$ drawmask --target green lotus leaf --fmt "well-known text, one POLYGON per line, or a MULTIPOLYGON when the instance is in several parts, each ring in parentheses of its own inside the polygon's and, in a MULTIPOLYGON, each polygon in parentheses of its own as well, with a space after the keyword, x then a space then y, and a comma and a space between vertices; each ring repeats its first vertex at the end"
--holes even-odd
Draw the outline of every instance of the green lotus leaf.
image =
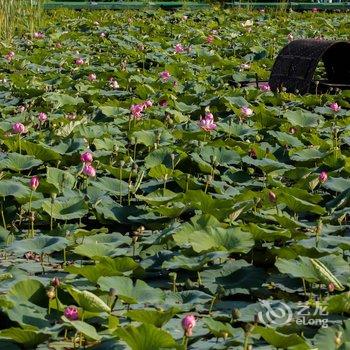
POLYGON ((78 305, 84 309, 84 311, 95 312, 99 313, 100 312, 105 312, 110 313, 111 311, 110 307, 106 304, 103 300, 93 293, 85 290, 81 291, 77 289, 72 287, 68 287, 67 289, 68 291, 77 303, 78 305))
POLYGON ((67 198, 65 197, 57 197, 52 204, 52 200, 47 200, 43 202, 42 207, 44 211, 55 219, 62 220, 68 220, 77 219, 81 218, 88 213, 88 207, 84 200, 78 196, 76 197, 67 198))
POLYGON ((324 119, 322 116, 305 110, 299 109, 297 110, 290 110, 284 113, 284 117, 293 125, 299 126, 305 128, 321 127, 323 125, 324 119))
POLYGON ((304 338, 294 333, 292 334, 286 334, 280 333, 272 328, 259 326, 255 326, 252 333, 261 335, 269 344, 277 348, 282 348, 286 349, 287 348, 291 349, 294 348, 300 350, 306 350, 311 349, 311 347, 304 338))
POLYGON ((99 262, 92 266, 82 266, 80 267, 71 265, 66 267, 65 270, 66 271, 73 274, 78 274, 83 276, 87 278, 90 282, 96 283, 98 279, 102 276, 122 276, 126 272, 132 271, 136 269, 138 265, 132 258, 126 257, 111 258, 104 256, 99 258, 99 262))
POLYGON ((8 249, 13 252, 19 255, 23 254, 30 251, 34 252, 38 254, 51 254, 51 253, 63 250, 64 248, 68 246, 68 240, 62 237, 52 237, 45 235, 41 235, 31 239, 21 240, 15 241, 8 249))
POLYGON ((235 332, 235 330, 229 323, 225 323, 206 317, 203 321, 206 326, 213 335, 217 338, 225 338, 228 336, 233 336, 235 332))
POLYGON ((9 153, 6 158, 0 160, 0 169, 8 169, 19 172, 20 171, 31 169, 31 168, 36 167, 42 164, 42 161, 35 158, 36 157, 26 155, 22 155, 17 153, 9 153))
POLYGON ((255 243, 251 234, 243 231, 238 227, 226 229, 218 226, 216 220, 210 215, 196 217, 191 219, 191 223, 184 223, 179 231, 174 234, 173 238, 176 243, 180 245, 189 245, 198 253, 211 250, 219 250, 231 252, 243 252, 247 253, 255 243))
MULTIPOLYGON (((323 277, 319 273, 312 263, 310 258, 301 256, 298 260, 291 260, 278 258, 275 264, 279 271, 287 274, 294 277, 302 278, 310 282, 316 282, 325 283, 323 277)), ((347 263, 340 256, 330 255, 329 256, 325 256, 319 259, 321 263, 325 265, 328 270, 343 284, 350 285, 350 272, 347 263)))
MULTIPOLYGON (((4 329, 0 331, 0 339, 9 339, 30 349, 36 347, 37 345, 46 341, 50 338, 50 334, 48 333, 33 330, 17 328, 15 327, 4 329)), ((1 341, 0 344, 1 346, 1 341)))
POLYGON ((57 168, 48 167, 47 172, 46 181, 51 184, 54 185, 59 192, 62 192, 64 188, 72 189, 76 181, 76 177, 71 174, 66 170, 57 169, 57 168))
POLYGON ((79 332, 83 333, 88 339, 95 340, 100 340, 101 336, 97 333, 96 328, 91 325, 85 322, 79 320, 71 321, 64 316, 62 316, 62 320, 68 325, 72 327, 78 331, 79 332))
POLYGON ((117 335, 128 344, 129 347, 134 350, 149 350, 170 348, 173 349, 182 349, 184 348, 175 342, 175 341, 169 333, 154 326, 154 325, 145 323, 136 328, 131 326, 129 326, 117 329, 115 333, 117 335))
POLYGON ((126 312, 125 316, 133 320, 134 321, 136 321, 144 323, 151 324, 159 328, 160 328, 176 315, 178 313, 182 310, 181 309, 175 308, 170 308, 170 309, 163 311, 143 309, 145 310, 131 310, 127 312, 126 312))
POLYGON ((61 155, 50 147, 44 144, 40 143, 35 143, 24 140, 22 140, 21 143, 21 147, 27 154, 28 155, 32 156, 42 161, 48 161, 59 160, 61 159, 61 155))
POLYGON ((157 288, 151 288, 148 284, 141 280, 136 280, 135 286, 130 278, 119 276, 113 276, 111 277, 100 277, 97 282, 100 286, 101 290, 108 291, 112 288, 114 289, 117 296, 127 304, 134 304, 142 302, 147 303, 158 302, 164 298, 163 291, 157 288))
POLYGON ((305 149, 295 152, 293 152, 290 157, 292 160, 300 162, 308 162, 306 161, 312 162, 318 159, 320 159, 326 157, 327 153, 323 152, 320 151, 316 149, 308 148, 309 149, 305 149))
POLYGON ((74 249, 74 253, 79 255, 84 256, 95 259, 98 259, 99 257, 108 256, 112 256, 115 252, 115 248, 108 244, 100 243, 85 243, 78 246, 74 249))
POLYGON ((126 195, 128 192, 128 184, 125 182, 119 179, 112 178, 106 177, 102 177, 95 181, 91 181, 91 185, 108 194, 115 195, 115 196, 122 195, 126 195))
POLYGON ((20 183, 13 180, 1 180, 0 183, 0 196, 4 197, 9 196, 13 196, 18 199, 25 197, 29 198, 30 194, 30 190, 29 186, 27 187, 20 183))
POLYGON ((48 92, 50 93, 47 93, 43 96, 44 100, 45 100, 53 104, 55 108, 59 109, 58 108, 66 106, 75 106, 79 104, 83 104, 85 100, 80 97, 75 97, 65 94, 53 92, 48 92))

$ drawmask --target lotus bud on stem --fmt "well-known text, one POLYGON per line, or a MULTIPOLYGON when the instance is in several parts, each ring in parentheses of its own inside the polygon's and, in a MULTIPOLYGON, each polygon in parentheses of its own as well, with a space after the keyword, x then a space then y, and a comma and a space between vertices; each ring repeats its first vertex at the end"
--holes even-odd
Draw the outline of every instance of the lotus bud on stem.
POLYGON ((177 292, 176 279, 177 281, 177 274, 176 272, 173 272, 169 273, 169 275, 171 279, 172 286, 172 290, 173 292, 177 292))
POLYGON ((108 306, 110 307, 111 311, 112 311, 116 303, 117 299, 117 294, 115 289, 114 288, 110 288, 108 296, 108 306))
POLYGON ((205 191, 203 192, 207 193, 208 188, 211 183, 213 179, 213 176, 211 175, 207 175, 206 178, 205 191))
POLYGON ((51 195, 51 200, 50 215, 50 229, 52 232, 53 228, 53 208, 56 196, 55 192, 54 194, 51 195))
POLYGON ((194 315, 186 315, 182 320, 182 327, 184 331, 183 342, 184 348, 187 349, 188 339, 192 334, 193 329, 196 325, 196 320, 194 315))

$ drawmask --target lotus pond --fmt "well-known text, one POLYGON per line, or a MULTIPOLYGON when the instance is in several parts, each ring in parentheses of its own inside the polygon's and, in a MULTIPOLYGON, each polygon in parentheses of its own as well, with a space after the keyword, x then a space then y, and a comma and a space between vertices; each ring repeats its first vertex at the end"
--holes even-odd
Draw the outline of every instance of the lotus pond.
POLYGON ((1 45, 0 74, 0 170, 0 260, 0 350, 37 349, 153 350, 158 349, 350 349, 350 271, 349 267, 350 229, 350 90, 302 96, 281 91, 273 94, 267 85, 241 87, 233 82, 268 78, 275 55, 292 38, 348 38, 350 19, 342 14, 228 11, 214 8, 208 11, 150 12, 72 12, 61 10, 44 14, 42 28, 34 36, 18 35, 12 43, 1 45))

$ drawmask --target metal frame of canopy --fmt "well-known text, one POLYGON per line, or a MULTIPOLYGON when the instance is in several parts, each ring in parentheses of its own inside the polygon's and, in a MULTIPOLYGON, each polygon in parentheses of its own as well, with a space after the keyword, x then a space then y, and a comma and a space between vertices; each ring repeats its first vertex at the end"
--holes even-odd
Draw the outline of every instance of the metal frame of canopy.
POLYGON ((350 67, 348 63, 350 56, 350 41, 338 41, 311 39, 303 39, 301 40, 295 40, 286 45, 280 52, 276 58, 270 74, 269 81, 259 81, 257 75, 255 81, 232 82, 232 86, 258 86, 263 83, 269 83, 270 87, 272 91, 280 91, 283 89, 288 92, 301 94, 317 92, 330 92, 345 89, 350 89, 350 67), (321 80, 315 81, 315 72, 321 61, 324 66, 325 75, 321 80))

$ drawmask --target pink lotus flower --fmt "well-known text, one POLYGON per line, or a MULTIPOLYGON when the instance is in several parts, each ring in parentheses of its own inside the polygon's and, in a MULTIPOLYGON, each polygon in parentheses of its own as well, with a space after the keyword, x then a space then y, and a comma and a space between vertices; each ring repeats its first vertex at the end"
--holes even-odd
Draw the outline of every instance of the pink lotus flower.
POLYGON ((328 179, 328 173, 326 171, 322 171, 319 175, 319 180, 321 183, 325 183, 328 179))
POLYGON ((193 329, 196 325, 196 320, 194 316, 192 315, 186 315, 182 320, 182 327, 184 331, 186 337, 192 336, 192 331, 193 329))
POLYGON ((89 74, 87 79, 90 81, 96 81, 97 78, 96 75, 97 74, 91 73, 89 74))
POLYGON ((333 103, 331 103, 329 107, 330 107, 331 110, 336 113, 340 111, 341 109, 341 107, 335 102, 333 103))
POLYGON ((35 32, 34 34, 34 38, 38 39, 42 39, 45 38, 45 34, 41 32, 35 32))
POLYGON ((143 43, 140 43, 137 45, 137 49, 140 51, 144 51, 145 49, 145 47, 143 43))
POLYGON ((211 44, 212 44, 214 40, 214 36, 212 35, 208 35, 206 39, 206 43, 211 44))
POLYGON ((130 111, 132 115, 135 119, 140 119, 142 117, 142 113, 144 109, 144 104, 136 104, 131 106, 130 111))
POLYGON ((77 320, 79 318, 79 314, 78 309, 76 306, 69 306, 65 308, 64 312, 64 316, 71 321, 77 320))
POLYGON ((75 64, 78 65, 83 65, 85 63, 83 58, 78 58, 75 60, 75 64))
POLYGON ((267 83, 262 83, 258 85, 260 86, 259 87, 260 91, 267 92, 271 90, 270 85, 267 83))
POLYGON ((34 176, 30 179, 29 186, 34 192, 36 190, 40 183, 39 178, 38 176, 34 176))
POLYGON ((15 56, 15 52, 13 51, 8 52, 5 56, 5 59, 9 62, 13 60, 15 56))
POLYGON ((164 71, 160 73, 160 78, 161 78, 163 82, 167 82, 170 79, 171 75, 168 71, 164 71))
POLYGON ((91 177, 95 177, 96 175, 96 170, 91 164, 85 163, 84 167, 83 168, 83 172, 86 176, 91 177))
POLYGON ((183 53, 185 50, 182 45, 183 44, 179 43, 175 45, 174 48, 175 53, 183 53))
POLYGON ((298 131, 297 130, 295 127, 290 127, 289 132, 290 133, 293 135, 294 134, 298 131))
POLYGON ((217 126, 214 121, 214 118, 212 114, 208 112, 205 116, 204 119, 201 115, 199 122, 199 125, 202 130, 209 132, 212 130, 214 130, 218 127, 217 126))
POLYGON ((84 163, 90 164, 93 160, 93 156, 91 152, 87 151, 83 153, 82 153, 80 157, 81 161, 84 163))
POLYGON ((12 125, 12 129, 13 133, 18 134, 22 134, 26 132, 26 130, 25 126, 21 123, 16 123, 12 125))
POLYGON ((26 111, 26 107, 22 105, 18 107, 18 112, 20 113, 24 113, 26 111))
POLYGON ((112 77, 109 80, 109 84, 110 88, 114 89, 118 89, 120 87, 116 79, 112 77))
POLYGON ((275 203, 277 198, 276 194, 272 191, 269 191, 268 195, 269 197, 269 199, 271 203, 275 203))
POLYGON ((159 101, 159 105, 164 108, 165 108, 169 105, 168 104, 167 100, 164 99, 159 101))
POLYGON ((45 123, 43 122, 47 121, 48 117, 46 113, 42 112, 41 111, 38 115, 38 118, 40 122, 45 123))
POLYGON ((71 121, 76 119, 76 114, 74 113, 70 113, 66 115, 66 117, 68 120, 72 120, 71 121))
POLYGON ((143 103, 143 107, 146 108, 148 108, 153 106, 153 102, 151 100, 147 100, 143 103))
POLYGON ((243 70, 247 70, 251 68, 250 64, 246 63, 244 63, 240 65, 240 68, 243 70))
POLYGON ((241 111, 241 113, 244 117, 248 117, 252 115, 253 113, 252 109, 248 108, 250 107, 245 106, 243 107, 242 107, 240 111, 241 111))

